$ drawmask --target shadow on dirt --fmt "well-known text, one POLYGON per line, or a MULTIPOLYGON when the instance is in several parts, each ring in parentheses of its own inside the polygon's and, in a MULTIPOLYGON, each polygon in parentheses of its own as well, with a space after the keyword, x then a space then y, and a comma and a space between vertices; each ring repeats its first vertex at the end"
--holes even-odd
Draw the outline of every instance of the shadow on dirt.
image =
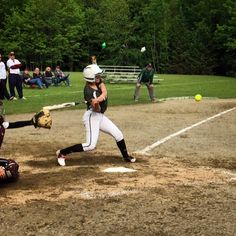
MULTIPOLYGON (((76 166, 87 166, 106 165, 106 164, 115 165, 119 164, 120 165, 130 165, 130 163, 127 163, 123 161, 122 157, 118 156, 104 155, 102 155, 98 153, 76 153, 78 154, 73 154, 69 155, 66 161, 67 167, 76 166)), ((35 156, 33 160, 29 160, 25 162, 25 164, 31 167, 45 168, 54 167, 58 165, 57 163, 56 156, 51 153, 49 154, 45 154, 44 152, 43 157, 39 156, 35 156)))
POLYGON ((48 188, 57 188, 61 190, 67 190, 75 183, 82 183, 89 180, 93 181, 100 185, 115 185, 119 183, 115 180, 119 174, 115 176, 109 176, 109 180, 107 180, 107 173, 101 172, 100 169, 103 166, 121 166, 130 167, 132 164, 124 162, 120 156, 101 155, 97 153, 84 153, 82 154, 71 154, 67 161, 67 166, 61 167, 57 164, 55 156, 52 158, 44 154, 43 157, 36 157, 32 160, 24 162, 25 165, 31 167, 37 171, 33 173, 29 170, 22 171, 22 173, 20 169, 20 176, 19 180, 15 183, 14 183, 4 187, 8 189, 21 190, 44 190, 48 188))

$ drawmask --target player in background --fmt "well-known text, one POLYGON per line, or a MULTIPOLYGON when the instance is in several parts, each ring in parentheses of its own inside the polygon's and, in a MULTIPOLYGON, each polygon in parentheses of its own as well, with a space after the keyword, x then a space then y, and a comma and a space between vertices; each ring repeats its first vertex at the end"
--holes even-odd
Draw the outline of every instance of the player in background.
POLYGON ((142 84, 145 84, 148 90, 150 98, 152 102, 156 102, 156 98, 154 94, 154 88, 153 84, 154 70, 151 63, 149 63, 140 73, 138 77, 137 83, 135 88, 134 97, 135 102, 138 102, 139 96, 139 91, 142 84))
POLYGON ((95 64, 91 64, 86 67, 83 72, 84 78, 86 80, 86 84, 84 88, 84 98, 87 103, 87 111, 84 113, 83 120, 86 130, 86 142, 78 144, 56 151, 58 164, 64 166, 66 165, 65 160, 68 154, 75 152, 79 152, 90 151, 96 148, 100 130, 101 131, 108 134, 112 136, 115 140, 124 160, 128 162, 134 162, 137 160, 128 154, 125 141, 122 133, 116 125, 108 118, 104 114, 107 108, 107 100, 108 100, 106 87, 104 83, 102 82, 101 77, 102 70, 95 64))

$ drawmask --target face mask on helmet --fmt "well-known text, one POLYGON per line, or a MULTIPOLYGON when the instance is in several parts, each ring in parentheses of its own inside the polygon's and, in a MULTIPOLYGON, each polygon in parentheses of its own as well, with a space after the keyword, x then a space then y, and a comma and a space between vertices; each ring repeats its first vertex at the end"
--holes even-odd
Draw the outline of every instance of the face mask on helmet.
POLYGON ((95 64, 90 64, 92 65, 88 65, 85 69, 84 67, 83 73, 84 79, 89 82, 95 82, 95 77, 97 74, 101 74, 103 72, 101 68, 95 64))

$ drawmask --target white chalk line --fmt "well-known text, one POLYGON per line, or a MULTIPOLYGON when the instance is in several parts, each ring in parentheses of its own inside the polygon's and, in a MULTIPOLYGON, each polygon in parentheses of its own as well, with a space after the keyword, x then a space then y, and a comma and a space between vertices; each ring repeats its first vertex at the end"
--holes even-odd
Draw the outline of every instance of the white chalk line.
MULTIPOLYGON (((156 100, 158 101, 162 101, 177 100, 185 100, 190 99, 188 100, 193 99, 194 99, 194 96, 182 96, 180 97, 175 97, 161 98, 156 100)), ((204 97, 201 99, 207 100, 205 99, 210 100, 215 100, 220 98, 216 97, 204 97)))
POLYGON ((104 192, 98 192, 100 193, 90 191, 86 191, 82 192, 79 194, 82 199, 100 199, 109 198, 125 195, 135 194, 139 191, 135 190, 123 190, 117 191, 117 190, 115 191, 110 191, 112 192, 107 191, 103 193, 104 192))
POLYGON ((234 181, 232 182, 236 181, 236 172, 230 171, 232 170, 226 170, 228 171, 223 171, 224 174, 228 175, 229 179, 230 177, 229 181, 234 181))
POLYGON ((134 151, 138 154, 149 155, 148 152, 149 152, 153 149, 160 145, 177 136, 191 129, 209 121, 223 115, 236 109, 236 107, 233 107, 233 108, 226 110, 208 118, 194 124, 178 131, 156 142, 144 148, 145 149, 134 151))

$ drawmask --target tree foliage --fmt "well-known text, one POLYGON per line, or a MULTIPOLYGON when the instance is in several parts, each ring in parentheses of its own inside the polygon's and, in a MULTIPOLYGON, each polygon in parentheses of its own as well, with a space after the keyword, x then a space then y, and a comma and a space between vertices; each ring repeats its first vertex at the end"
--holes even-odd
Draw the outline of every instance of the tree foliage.
POLYGON ((59 64, 69 70, 78 70, 88 63, 88 57, 93 54, 97 55, 100 64, 127 65, 137 65, 142 66, 151 61, 158 72, 169 73, 196 74, 211 74, 236 75, 236 2, 232 0, 151 0, 142 1, 138 0, 86 0, 63 0, 59 1, 53 0, 33 0, 15 1, 14 6, 10 6, 6 0, 2 0, 0 11, 0 38, 1 52, 6 55, 10 51, 16 51, 17 57, 32 69, 36 66, 44 67, 59 64), (147 49, 143 54, 139 51, 144 45, 147 49), (101 47, 104 41, 107 45, 106 49, 101 47))

